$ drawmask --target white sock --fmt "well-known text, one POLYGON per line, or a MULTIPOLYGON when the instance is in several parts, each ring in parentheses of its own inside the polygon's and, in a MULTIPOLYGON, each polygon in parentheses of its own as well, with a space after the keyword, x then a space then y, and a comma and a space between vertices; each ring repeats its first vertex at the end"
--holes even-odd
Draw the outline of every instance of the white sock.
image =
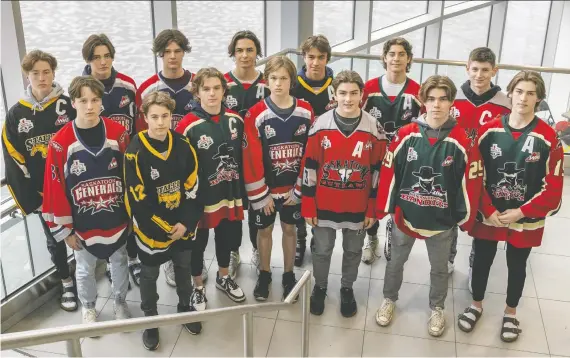
POLYGON ((222 275, 222 279, 226 279, 230 276, 228 275, 224 275, 223 277, 222 275))
POLYGON ((201 290, 203 290, 203 286, 197 286, 196 289, 201 290))
POLYGON ((63 282, 62 280, 63 287, 68 288, 72 287, 74 286, 73 281, 74 280, 71 280, 67 282, 63 282))
MULTIPOLYGON (((502 334, 504 338, 508 339, 512 339, 516 337, 518 334, 510 332, 506 332, 502 334)), ((503 327, 510 328, 516 328, 518 327, 514 324, 510 322, 507 322, 503 324, 503 327)), ((504 317, 516 319, 516 315, 508 314, 504 314, 504 317)))
MULTIPOLYGON (((471 327, 472 327, 470 323, 464 320, 458 320, 459 324, 466 329, 471 329, 471 327)), ((470 312, 466 312, 468 313, 463 313, 466 317, 476 321, 476 318, 474 314, 470 312)), ((473 305, 471 305, 470 308, 471 308, 478 311, 480 313, 482 312, 482 308, 479 308, 473 305)))
POLYGON ((130 266, 134 264, 138 264, 139 262, 138 258, 130 258, 129 256, 128 261, 128 265, 130 266))

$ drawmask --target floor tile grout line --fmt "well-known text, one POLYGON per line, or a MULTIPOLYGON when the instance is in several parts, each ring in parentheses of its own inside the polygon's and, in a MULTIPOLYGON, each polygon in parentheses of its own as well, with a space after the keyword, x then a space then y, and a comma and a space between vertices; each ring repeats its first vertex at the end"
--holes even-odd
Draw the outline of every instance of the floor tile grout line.
POLYGON ((550 355, 551 353, 549 343, 543 316, 539 298, 538 297, 538 291, 536 286, 536 282, 534 278, 534 273, 532 267, 530 256, 527 260, 528 265, 530 269, 532 277, 533 277, 533 282, 536 294, 536 298, 541 318, 541 321, 543 325, 543 329, 544 335, 546 341, 548 352, 550 355))
MULTIPOLYGON (((456 315, 455 308, 455 292, 454 281, 452 277, 451 282, 452 288, 451 286, 452 304, 453 320, 451 324, 455 327, 455 319, 456 315)), ((458 356, 457 347, 457 329, 454 329, 454 342, 455 354, 456 358, 458 356)), ((451 276, 454 272, 454 271, 448 275, 451 276)))
POLYGON ((277 318, 274 319, 274 324, 271 335, 268 345, 267 350, 265 356, 266 357, 268 357, 269 352, 270 348, 274 333, 275 333, 276 326, 277 322, 277 318))
MULTIPOLYGON (((371 286, 371 278, 369 278, 368 281, 368 292, 366 298, 365 316, 364 329, 366 328, 366 317, 368 317, 368 313, 369 301, 371 286)), ((362 341, 361 352, 361 357, 363 357, 364 349, 365 331, 363 331, 362 341)), ((380 257, 377 259, 380 260, 380 257)))
POLYGON ((169 353, 169 357, 172 357, 172 355, 179 340, 181 335, 182 335, 182 332, 184 328, 182 327, 180 327, 179 335, 178 336, 173 346, 170 355, 169 353))
POLYGON ((536 352, 532 351, 528 351, 516 349, 511 349, 493 346, 487 346, 478 344, 468 343, 458 342, 458 344, 468 345, 480 347, 490 348, 508 351, 518 352, 527 353, 531 353, 545 355, 550 356, 550 354, 548 353, 536 352))

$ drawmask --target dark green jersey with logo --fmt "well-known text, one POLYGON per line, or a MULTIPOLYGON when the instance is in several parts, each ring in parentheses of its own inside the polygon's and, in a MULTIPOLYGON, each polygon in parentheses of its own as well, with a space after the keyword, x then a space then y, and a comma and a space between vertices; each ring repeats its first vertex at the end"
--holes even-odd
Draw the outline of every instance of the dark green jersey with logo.
POLYGON ((234 74, 230 71, 224 75, 228 86, 228 91, 225 100, 225 104, 227 108, 237 113, 242 119, 250 108, 261 100, 270 95, 270 90, 268 88, 261 72, 259 72, 258 76, 254 81, 248 82, 242 82, 234 76, 234 74))

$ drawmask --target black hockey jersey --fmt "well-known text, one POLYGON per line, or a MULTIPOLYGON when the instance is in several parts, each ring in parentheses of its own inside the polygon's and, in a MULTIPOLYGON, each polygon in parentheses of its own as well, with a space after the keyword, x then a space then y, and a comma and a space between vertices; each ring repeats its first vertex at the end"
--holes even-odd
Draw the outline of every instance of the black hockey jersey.
POLYGON ((261 100, 270 95, 270 92, 262 73, 260 72, 255 80, 251 82, 241 82, 235 77, 231 71, 224 75, 228 86, 228 91, 225 100, 225 104, 227 108, 237 113, 240 117, 244 117, 246 113, 250 108, 261 100))
POLYGON ((333 70, 326 66, 325 79, 318 81, 311 81, 306 75, 306 66, 303 66, 298 73, 297 80, 291 92, 294 97, 305 100, 312 106, 316 118, 317 117, 334 108, 336 108, 337 103, 334 97, 334 90, 332 85, 333 75, 333 70))
POLYGON ((125 154, 125 171, 124 178, 126 186, 126 208, 133 221, 133 229, 136 235, 138 255, 144 265, 158 265, 170 260, 169 250, 191 250, 197 224, 202 214, 202 207, 196 199, 198 187, 198 165, 196 153, 186 138, 170 129, 167 136, 168 146, 166 153, 160 153, 149 143, 147 131, 140 132, 134 137, 125 154), (184 238, 174 241, 168 236, 174 225, 179 222, 187 228, 184 238))
POLYGON ((54 82, 54 88, 51 94, 42 101, 38 103, 31 93, 31 87, 27 89, 25 97, 11 107, 7 114, 2 133, 2 143, 7 184, 9 190, 22 213, 26 215, 40 208, 42 203, 45 164, 47 156, 49 141, 55 134, 60 129, 67 123, 75 118, 76 112, 72 106, 69 97, 63 95, 63 88, 58 84, 54 82))
POLYGON ((243 204, 242 199, 244 192, 242 170, 242 156, 243 122, 242 118, 234 112, 227 110, 222 106, 222 111, 220 115, 212 116, 198 106, 180 122, 176 130, 188 138, 192 146, 196 149, 199 164, 199 180, 201 184, 198 194, 199 200, 204 206, 204 214, 199 224, 199 228, 216 228, 221 220, 226 219, 233 221, 243 221, 243 204))

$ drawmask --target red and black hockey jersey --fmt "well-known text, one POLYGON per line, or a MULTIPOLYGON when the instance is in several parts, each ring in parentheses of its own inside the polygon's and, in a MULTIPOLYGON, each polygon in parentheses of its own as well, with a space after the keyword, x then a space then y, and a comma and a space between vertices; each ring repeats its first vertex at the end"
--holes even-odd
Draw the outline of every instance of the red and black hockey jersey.
POLYGON ((165 152, 152 145, 153 140, 148 136, 147 131, 140 132, 134 137, 125 154, 125 167, 124 178, 127 192, 126 199, 127 210, 133 221, 133 227, 136 237, 138 256, 143 264, 152 266, 159 265, 171 259, 170 250, 191 250, 197 224, 202 214, 202 206, 197 199, 198 183, 198 163, 196 154, 187 138, 176 132, 169 130, 166 140, 165 152), (183 224, 187 230, 182 238, 174 240, 169 237, 169 233, 177 223, 183 224))
POLYGON ((75 118, 76 112, 72 106, 69 97, 63 95, 63 89, 56 83, 53 91, 40 105, 32 96, 29 87, 25 98, 11 107, 6 116, 2 133, 2 144, 7 186, 17 205, 25 216, 41 207, 43 191, 45 163, 47 157, 49 141, 55 134, 60 129, 67 123, 75 118))
POLYGON ((380 166, 385 153, 387 140, 383 129, 377 125, 377 120, 366 112, 362 111, 362 116, 356 129, 347 137, 339 129, 334 118, 334 109, 318 117, 310 130, 305 157, 305 164, 302 183, 302 216, 308 218, 318 217, 318 226, 336 229, 347 228, 353 230, 363 229, 363 222, 365 217, 375 218, 375 207, 377 188, 380 166))
POLYGON ((522 131, 514 131, 508 125, 509 116, 505 115, 492 121, 481 127, 477 143, 482 158, 485 173, 484 188, 477 219, 470 233, 473 237, 501 241, 507 241, 517 248, 540 246, 542 239, 546 217, 555 214, 560 207, 562 198, 564 158, 562 146, 553 129, 537 117, 522 131), (507 227, 495 227, 486 219, 497 210, 501 213, 508 209, 520 208, 525 217, 507 227))
POLYGON ((96 151, 86 145, 78 135, 75 121, 68 123, 53 137, 49 145, 44 184, 43 216, 56 240, 61 241, 73 231, 82 242, 85 249, 95 256, 101 259, 107 258, 125 243, 128 235, 128 224, 129 220, 124 203, 124 191, 122 177, 123 154, 129 139, 124 127, 107 118, 101 117, 104 130, 104 140, 96 151))
POLYGON ((270 109, 266 100, 259 102, 249 110, 244 121, 244 133, 243 156, 245 186, 250 204, 255 211, 262 208, 268 203, 270 194, 274 199, 283 199, 289 197, 294 190, 300 200, 301 186, 299 175, 302 167, 302 161, 308 136, 308 132, 314 119, 314 115, 310 105, 303 100, 295 99, 295 108, 289 118, 281 118, 270 109))
POLYGON ((420 85, 408 77, 400 93, 396 96, 389 96, 382 87, 382 78, 385 76, 381 76, 373 79, 366 82, 363 93, 362 108, 378 120, 386 132, 388 139, 391 139, 399 128, 407 124, 411 123, 412 119, 418 117, 421 111, 422 105, 416 97, 419 93, 420 85))
POLYGON ((334 97, 334 90, 332 84, 333 76, 334 74, 332 68, 326 67, 325 75, 324 79, 317 81, 310 80, 306 75, 306 66, 303 66, 298 73, 297 80, 291 92, 294 97, 305 100, 312 106, 315 116, 317 117, 332 109, 336 108, 337 103, 334 97))
POLYGON ((204 214, 199 224, 199 228, 216 228, 221 220, 226 219, 233 221, 240 221, 244 219, 242 196, 243 198, 242 151, 243 129, 243 120, 239 115, 222 107, 222 114, 213 116, 198 106, 180 122, 176 130, 188 138, 191 145, 196 149, 199 164, 199 180, 201 184, 197 197, 204 206, 204 214))
POLYGON ((258 77, 253 81, 249 82, 242 82, 237 79, 231 71, 224 75, 227 82, 228 88, 225 100, 225 104, 227 108, 237 113, 241 117, 243 118, 251 107, 271 94, 261 71, 258 73, 258 77))
POLYGON ((187 70, 185 70, 183 77, 175 80, 167 79, 162 75, 162 71, 154 75, 142 83, 137 93, 137 100, 139 111, 137 131, 148 129, 141 106, 144 99, 148 94, 154 91, 162 91, 166 92, 175 100, 176 104, 175 108, 172 114, 171 129, 175 129, 183 117, 192 110, 196 103, 191 92, 192 84, 192 79, 194 78, 194 74, 187 70), (180 89, 174 89, 167 84, 172 81, 176 81, 183 82, 180 89))
POLYGON ((455 101, 450 114, 455 117, 459 126, 465 129, 469 137, 474 141, 477 135, 477 131, 481 126, 497 117, 510 113, 511 109, 510 99, 502 92, 500 86, 494 86, 488 91, 480 96, 474 93, 470 87, 470 83, 468 80, 458 89, 455 101))
POLYGON ((380 173, 377 198, 377 217, 381 219, 388 213, 393 213, 395 223, 401 231, 415 238, 428 238, 450 229, 457 224, 464 230, 468 230, 472 224, 474 219, 482 183, 482 171, 477 150, 469 152, 470 142, 463 129, 456 125, 439 139, 428 138, 425 127, 414 122, 401 128, 394 137, 385 156, 380 173), (434 139, 432 144, 429 139, 434 139))

